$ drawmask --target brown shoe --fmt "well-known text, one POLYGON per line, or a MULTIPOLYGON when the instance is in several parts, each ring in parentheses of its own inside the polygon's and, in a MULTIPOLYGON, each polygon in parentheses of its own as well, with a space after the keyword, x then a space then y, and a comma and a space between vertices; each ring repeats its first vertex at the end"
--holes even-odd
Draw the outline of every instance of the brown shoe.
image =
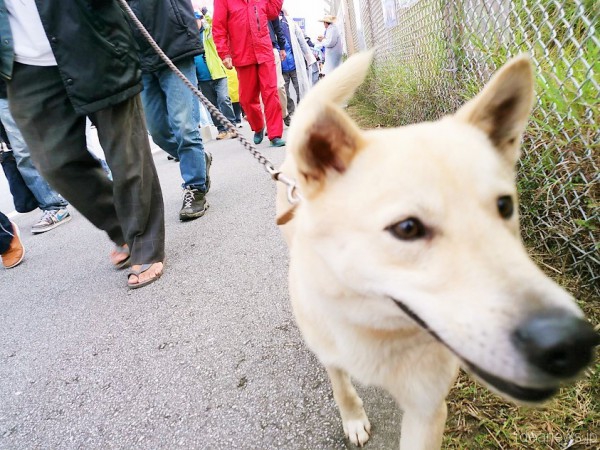
POLYGON ((15 223, 11 222, 13 226, 13 238, 7 251, 2 254, 1 256, 4 267, 8 269, 16 266, 21 263, 23 259, 25 254, 25 250, 21 242, 20 237, 20 232, 18 227, 15 223))

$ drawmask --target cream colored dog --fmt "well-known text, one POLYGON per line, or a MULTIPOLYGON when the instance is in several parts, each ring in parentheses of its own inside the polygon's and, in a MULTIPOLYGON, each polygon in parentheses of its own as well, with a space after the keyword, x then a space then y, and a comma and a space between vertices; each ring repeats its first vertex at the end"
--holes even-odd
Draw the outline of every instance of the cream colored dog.
POLYGON ((551 280, 530 259, 519 237, 515 172, 521 136, 525 128, 534 97, 532 68, 527 57, 516 57, 500 70, 479 95, 454 114, 438 121, 391 129, 361 131, 337 104, 347 100, 364 79, 372 58, 372 53, 357 54, 317 84, 298 107, 288 138, 288 156, 280 171, 297 180, 303 199, 293 211, 286 199, 285 188, 278 191, 278 217, 290 249, 290 292, 296 321, 306 341, 328 371, 346 435, 355 444, 362 445, 369 439, 370 423, 349 377, 387 389, 403 410, 400 446, 402 450, 440 449, 447 411, 445 399, 461 366, 500 394, 522 402, 537 403, 552 396, 561 382, 572 378, 590 362, 598 337, 569 294, 551 280))

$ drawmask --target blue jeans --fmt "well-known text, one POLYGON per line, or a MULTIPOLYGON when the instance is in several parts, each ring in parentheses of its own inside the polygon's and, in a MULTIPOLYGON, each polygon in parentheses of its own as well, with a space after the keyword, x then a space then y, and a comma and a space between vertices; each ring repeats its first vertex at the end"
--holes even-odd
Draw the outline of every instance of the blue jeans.
POLYGON ((7 99, 0 99, 0 118, 6 130, 19 171, 25 183, 33 194, 37 201, 40 209, 45 210, 58 210, 67 206, 68 202, 52 189, 40 174, 33 164, 30 155, 30 151, 9 110, 9 104, 7 99))
MULTIPOLYGON (((234 125, 236 120, 231 101, 228 91, 227 78, 223 77, 224 78, 206 81, 201 81, 198 83, 203 94, 213 105, 217 107, 222 114, 234 125)), ((226 127, 219 122, 214 116, 213 121, 219 132, 226 131, 226 127)))
MULTIPOLYGON (((205 193, 206 171, 206 165, 203 145, 198 126, 200 118, 199 105, 198 100, 192 92, 170 69, 165 67, 157 71, 143 74, 142 78, 144 89, 141 94, 149 131, 155 143, 170 155, 179 159, 181 175, 184 181, 183 186, 198 189, 205 193)), ((191 82, 195 87, 197 84, 196 68, 193 57, 179 61, 176 65, 191 82)))

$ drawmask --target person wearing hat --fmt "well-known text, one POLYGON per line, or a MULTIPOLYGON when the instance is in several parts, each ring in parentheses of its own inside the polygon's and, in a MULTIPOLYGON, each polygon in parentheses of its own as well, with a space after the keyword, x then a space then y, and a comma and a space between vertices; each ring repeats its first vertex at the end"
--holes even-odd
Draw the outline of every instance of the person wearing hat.
POLYGON ((342 41, 340 33, 335 22, 336 16, 326 15, 318 21, 323 22, 325 29, 325 33, 317 38, 325 50, 325 62, 322 71, 324 75, 331 73, 336 67, 340 65, 342 56, 342 41))

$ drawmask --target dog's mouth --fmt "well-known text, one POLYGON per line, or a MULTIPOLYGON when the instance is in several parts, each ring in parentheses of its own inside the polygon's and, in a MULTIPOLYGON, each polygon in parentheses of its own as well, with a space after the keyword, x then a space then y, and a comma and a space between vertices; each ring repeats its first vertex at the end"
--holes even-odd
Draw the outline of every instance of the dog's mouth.
POLYGON ((547 388, 540 388, 524 387, 500 378, 485 371, 479 367, 462 358, 460 359, 464 362, 469 370, 471 372, 488 384, 500 392, 510 397, 524 402, 537 403, 545 401, 554 395, 559 390, 555 387, 547 388))
POLYGON ((443 340, 435 331, 430 328, 426 322, 403 303, 393 298, 395 304, 407 315, 439 342, 447 348, 464 363, 467 369, 483 381, 503 394, 519 401, 534 403, 538 403, 548 399, 554 395, 558 389, 557 387, 536 388, 537 387, 525 387, 498 377, 484 370, 475 364, 463 357, 454 349, 443 340))

